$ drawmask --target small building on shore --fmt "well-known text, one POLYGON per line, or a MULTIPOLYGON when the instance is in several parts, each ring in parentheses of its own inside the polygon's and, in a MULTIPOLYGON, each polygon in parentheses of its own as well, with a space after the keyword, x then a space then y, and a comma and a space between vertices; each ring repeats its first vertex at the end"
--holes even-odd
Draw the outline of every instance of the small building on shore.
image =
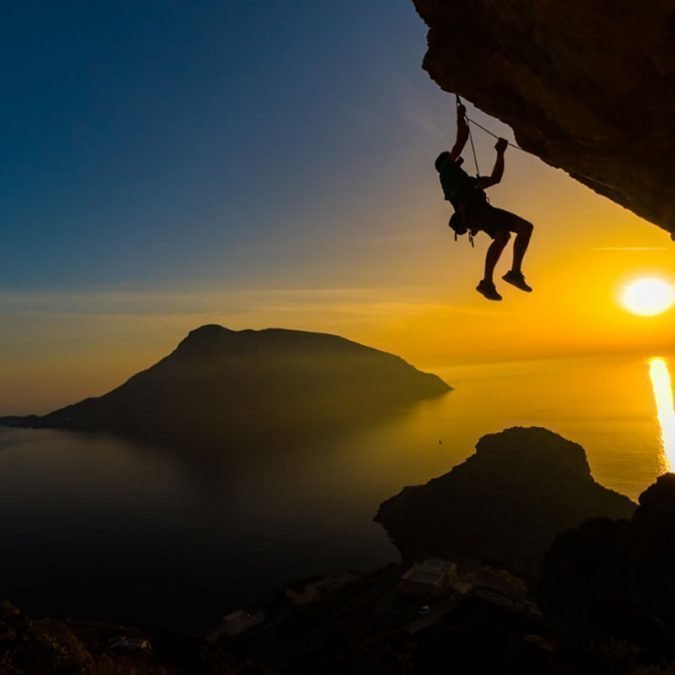
POLYGON ((151 651, 152 647, 150 642, 147 639, 139 637, 129 637, 125 635, 121 635, 108 639, 108 646, 111 651, 140 652, 145 651, 151 651))
POLYGON ((415 564, 402 576, 397 589, 402 594, 425 598, 434 598, 439 597, 449 592, 457 581, 458 576, 456 563, 443 559, 436 558, 423 561, 415 564))
POLYGON ((225 616, 220 624, 206 635, 207 640, 212 642, 224 636, 231 637, 235 637, 264 622, 266 616, 264 611, 260 610, 252 613, 244 610, 237 610, 225 616))
POLYGON ((351 572, 341 575, 324 577, 290 586, 285 589, 286 598, 296 605, 308 605, 320 601, 361 578, 359 574, 351 572))

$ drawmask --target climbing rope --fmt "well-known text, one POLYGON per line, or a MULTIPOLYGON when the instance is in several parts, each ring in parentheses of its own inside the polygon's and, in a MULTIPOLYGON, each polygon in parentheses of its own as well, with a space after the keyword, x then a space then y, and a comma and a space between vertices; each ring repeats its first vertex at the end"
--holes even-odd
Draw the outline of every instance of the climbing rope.
MULTIPOLYGON (((475 166, 476 170, 476 176, 479 177, 480 175, 480 170, 477 157, 477 155, 472 132, 469 126, 469 138, 475 166)), ((471 122, 468 117, 466 119, 471 122)))
MULTIPOLYGON (((472 132, 470 126, 468 130, 469 139, 473 157, 476 173, 476 177, 480 177, 480 172, 475 145, 472 132)), ((458 94, 456 94, 456 106, 459 114, 459 109, 462 105, 462 102, 458 94)), ((469 119, 465 114, 465 119, 469 119)))
MULTIPOLYGON (((501 137, 466 115, 465 114, 465 119, 472 124, 494 138, 499 140, 501 137)), ((469 128, 469 138, 476 167, 477 175, 479 174, 478 163, 476 157, 475 144, 474 146, 473 136, 469 128)), ((528 152, 518 145, 507 140, 507 145, 522 152, 526 153, 528 152)), ((458 108, 462 103, 461 98, 456 93, 456 104, 458 108)))
MULTIPOLYGON (((474 120, 466 116, 467 121, 468 121, 474 125, 490 135, 496 139, 500 139, 501 137, 483 126, 474 120)), ((511 142, 507 140, 507 145, 524 153, 528 152, 518 145, 511 142)))

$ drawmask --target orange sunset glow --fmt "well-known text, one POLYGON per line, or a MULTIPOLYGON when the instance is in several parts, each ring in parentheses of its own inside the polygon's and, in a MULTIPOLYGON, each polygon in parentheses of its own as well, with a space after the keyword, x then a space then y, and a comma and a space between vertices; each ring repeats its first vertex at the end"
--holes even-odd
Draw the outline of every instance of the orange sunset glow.
POLYGON ((3 7, 0 206, 0 675, 116 673, 120 675, 490 675, 675 675, 675 93, 674 0, 554 3, 519 0, 363 0, 359 2, 96 2, 27 0, 3 7))
POLYGON ((501 307, 487 306, 473 290, 472 281, 478 278, 486 239, 479 235, 474 250, 464 241, 453 242, 445 224, 448 208, 436 196, 436 185, 427 177, 405 188, 409 194, 402 206, 382 205, 379 215, 369 203, 348 205, 343 218, 367 222, 367 228, 343 238, 351 253, 340 258, 298 259, 286 282, 269 287, 264 278, 254 287, 219 288, 194 281, 169 290, 136 288, 125 291, 25 292, 0 295, 6 318, 2 336, 1 405, 27 412, 37 405, 42 411, 111 388, 162 355, 178 336, 200 323, 215 322, 234 328, 280 326, 337 333, 400 354, 423 368, 455 362, 490 361, 559 355, 668 349, 675 333, 675 312, 667 312, 649 319, 628 313, 615 300, 618 292, 637 277, 673 278, 675 273, 667 235, 535 159, 515 153, 508 155, 504 183, 493 190, 495 202, 523 213, 536 224, 528 272, 536 291, 527 297, 513 292, 501 307), (302 278, 313 280, 310 288, 302 286, 302 278))

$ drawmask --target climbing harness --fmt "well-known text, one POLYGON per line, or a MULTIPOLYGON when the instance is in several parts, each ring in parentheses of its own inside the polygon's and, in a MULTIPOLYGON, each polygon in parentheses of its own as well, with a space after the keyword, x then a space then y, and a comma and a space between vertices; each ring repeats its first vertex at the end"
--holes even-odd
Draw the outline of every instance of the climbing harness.
POLYGON ((475 237, 474 233, 470 228, 466 227, 463 223, 461 225, 458 221, 460 217, 459 213, 457 211, 451 216, 448 226, 453 230, 454 238, 454 242, 458 241, 459 234, 468 234, 468 238, 473 249, 475 247, 474 238, 475 237))
MULTIPOLYGON (((478 161, 477 153, 470 125, 468 129, 469 140, 476 172, 476 178, 480 178, 480 169, 478 161)), ((498 140, 502 138, 493 132, 469 117, 465 113, 464 117, 468 122, 498 140)), ((507 145, 522 152, 527 152, 517 144, 506 141, 507 145)), ((474 246, 474 234, 470 229, 468 230, 469 240, 473 248, 474 246)), ((459 95, 455 93, 456 99, 456 105, 458 110, 463 104, 459 95)), ((458 234, 455 230, 454 236, 456 242, 458 238, 458 234)), ((489 201, 486 194, 486 199, 489 201)))

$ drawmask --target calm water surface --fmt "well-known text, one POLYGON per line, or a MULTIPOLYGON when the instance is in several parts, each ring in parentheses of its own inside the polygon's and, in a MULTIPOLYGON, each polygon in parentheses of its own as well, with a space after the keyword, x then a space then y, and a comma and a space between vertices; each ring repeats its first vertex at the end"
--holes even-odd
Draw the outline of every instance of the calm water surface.
POLYGON ((675 422, 670 375, 675 367, 674 355, 662 355, 660 360, 634 356, 561 360, 438 369, 438 373, 457 389, 441 399, 424 402, 391 419, 304 447, 293 447, 233 467, 110 438, 49 431, 0 430, 0 594, 31 613, 103 618, 190 631, 209 629, 228 609, 261 601, 286 582, 308 575, 377 567, 398 557, 381 527, 371 521, 381 501, 397 493, 403 486, 428 481, 469 456, 479 436, 515 425, 547 427, 585 446, 594 476, 601 483, 634 498, 675 461, 675 422))

